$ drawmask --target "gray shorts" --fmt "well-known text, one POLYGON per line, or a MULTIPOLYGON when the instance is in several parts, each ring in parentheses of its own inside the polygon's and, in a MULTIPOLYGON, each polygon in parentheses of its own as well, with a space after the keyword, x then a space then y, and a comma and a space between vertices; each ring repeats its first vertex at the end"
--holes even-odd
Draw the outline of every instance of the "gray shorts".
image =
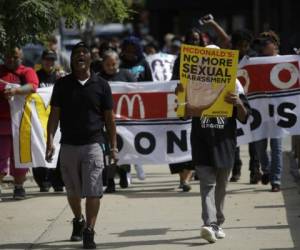
POLYGON ((66 187, 67 195, 73 197, 97 197, 101 198, 103 195, 103 190, 102 173, 104 166, 103 157, 103 153, 101 147, 99 143, 93 143, 95 144, 81 145, 74 145, 62 144, 60 154, 60 161, 62 177, 64 181, 66 187))

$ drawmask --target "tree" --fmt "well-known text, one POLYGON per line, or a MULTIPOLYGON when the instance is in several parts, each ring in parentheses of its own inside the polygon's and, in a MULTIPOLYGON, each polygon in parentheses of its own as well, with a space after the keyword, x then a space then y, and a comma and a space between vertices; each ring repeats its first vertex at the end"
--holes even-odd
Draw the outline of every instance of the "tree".
POLYGON ((116 20, 121 22, 128 18, 130 14, 128 3, 126 0, 0 0, 0 53, 16 46, 21 46, 29 42, 33 42, 39 40, 47 35, 52 33, 57 27, 59 23, 58 21, 61 17, 65 17, 65 22, 67 26, 72 26, 75 24, 80 24, 87 20, 91 20, 99 22, 104 22, 116 20))

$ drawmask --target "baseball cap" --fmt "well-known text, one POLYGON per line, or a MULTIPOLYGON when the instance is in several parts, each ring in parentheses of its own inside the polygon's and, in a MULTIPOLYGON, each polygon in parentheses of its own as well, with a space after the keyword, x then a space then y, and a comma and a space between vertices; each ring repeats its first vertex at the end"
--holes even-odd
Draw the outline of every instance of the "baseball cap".
POLYGON ((71 53, 72 55, 77 49, 81 48, 84 48, 89 51, 89 47, 85 44, 87 43, 85 43, 81 41, 81 42, 78 43, 73 46, 71 53))
POLYGON ((45 50, 44 50, 42 54, 42 59, 46 59, 55 60, 53 61, 57 60, 57 55, 55 51, 51 50, 47 50, 49 49, 45 50))

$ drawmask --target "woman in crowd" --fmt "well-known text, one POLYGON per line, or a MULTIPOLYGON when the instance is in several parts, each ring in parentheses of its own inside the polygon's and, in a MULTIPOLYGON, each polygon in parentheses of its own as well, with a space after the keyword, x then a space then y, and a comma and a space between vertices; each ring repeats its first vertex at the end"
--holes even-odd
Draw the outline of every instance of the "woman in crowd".
MULTIPOLYGON (((102 52, 101 56, 102 60, 101 70, 99 75, 111 83, 116 81, 121 82, 136 82, 136 78, 128 70, 120 68, 120 60, 118 55, 116 51, 109 49, 109 50, 102 52)), ((115 192, 115 184, 114 180, 115 170, 115 166, 109 166, 109 170, 106 172, 107 184, 106 193, 111 193, 115 192)), ((127 173, 130 169, 130 165, 118 165, 118 171, 120 178, 120 185, 123 189, 128 187, 127 173)))

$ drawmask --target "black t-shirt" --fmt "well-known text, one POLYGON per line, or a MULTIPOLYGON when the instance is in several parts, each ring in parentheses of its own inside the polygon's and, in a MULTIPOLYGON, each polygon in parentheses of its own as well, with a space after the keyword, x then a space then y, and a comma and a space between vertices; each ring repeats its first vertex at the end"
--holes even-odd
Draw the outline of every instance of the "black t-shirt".
POLYGON ((124 68, 130 71, 138 81, 153 81, 152 74, 150 67, 147 61, 143 58, 138 62, 134 63, 130 62, 127 62, 123 60, 120 66, 120 68, 124 68))
POLYGON ((111 90, 109 84, 102 78, 94 74, 92 74, 89 80, 82 86, 72 73, 57 80, 54 87, 51 100, 51 106, 60 107, 60 126, 62 135, 61 140, 61 144, 82 145, 98 142, 103 142, 104 110, 113 110, 113 102, 111 90))
POLYGON ((45 70, 41 69, 37 71, 37 73, 39 80, 39 86, 40 88, 52 86, 54 85, 56 80, 57 80, 57 76, 55 71, 48 73, 45 70))
POLYGON ((119 70, 116 74, 112 75, 105 74, 104 72, 99 75, 108 81, 115 82, 113 81, 130 82, 135 82, 138 80, 134 77, 135 76, 128 71, 129 70, 123 69, 119 69, 119 70))
MULTIPOLYGON (((230 119, 220 117, 216 118, 207 118, 203 117, 199 118, 194 117, 192 120, 191 140, 192 152, 192 158, 194 165, 207 166, 219 168, 232 168, 234 163, 234 156, 236 145, 237 129, 236 125, 237 111, 235 107, 233 110, 233 115, 230 119)), ((250 106, 245 95, 241 94, 239 96, 248 112, 249 115, 251 111, 250 106)))
POLYGON ((179 53, 176 59, 175 58, 173 69, 172 76, 172 80, 179 80, 180 78, 179 69, 180 71, 180 55, 179 53))

